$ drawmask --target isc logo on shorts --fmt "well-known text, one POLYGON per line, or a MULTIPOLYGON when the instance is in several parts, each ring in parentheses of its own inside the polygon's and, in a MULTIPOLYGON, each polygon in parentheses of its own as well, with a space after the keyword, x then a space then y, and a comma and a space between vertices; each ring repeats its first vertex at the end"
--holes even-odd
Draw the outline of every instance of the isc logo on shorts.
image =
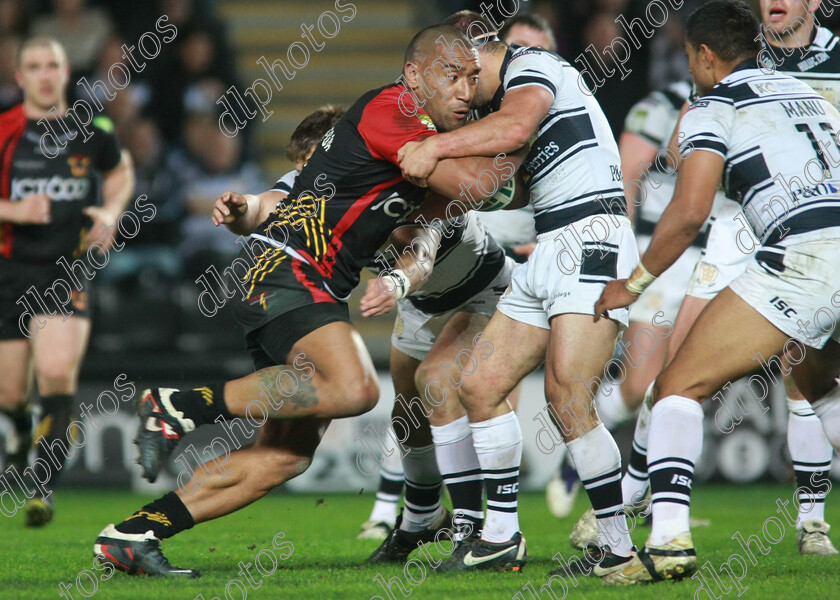
POLYGON ((770 303, 786 317, 790 318, 794 315, 799 314, 794 309, 790 307, 788 303, 777 296, 770 300, 770 303))

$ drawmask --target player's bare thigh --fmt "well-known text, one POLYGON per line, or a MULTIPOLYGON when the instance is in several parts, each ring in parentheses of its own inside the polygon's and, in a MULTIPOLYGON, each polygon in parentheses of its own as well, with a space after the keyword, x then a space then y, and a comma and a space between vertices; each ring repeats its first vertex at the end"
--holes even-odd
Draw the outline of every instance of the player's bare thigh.
POLYGON ((430 410, 429 422, 435 426, 443 426, 465 416, 466 412, 459 399, 458 390, 466 380, 475 377, 479 362, 487 352, 476 349, 476 344, 481 344, 481 338, 476 338, 487 325, 490 319, 485 315, 470 311, 460 311, 451 316, 438 335, 432 348, 417 370, 415 381, 424 401, 430 410))
POLYGON ((478 366, 471 376, 463 378, 459 393, 462 403, 466 409, 471 422, 483 421, 508 412, 507 396, 521 380, 539 366, 544 361, 550 331, 523 323, 510 318, 497 310, 484 331, 484 336, 476 346, 476 353, 478 366))
POLYGON ((833 390, 838 384, 838 377, 840 377, 840 344, 831 338, 821 350, 809 347, 808 346, 803 360, 800 352, 789 348, 790 360, 788 362, 792 370, 790 378, 786 378, 786 388, 790 379, 793 384, 797 394, 811 402, 817 401, 833 390))
POLYGON ((669 337, 668 352, 665 362, 665 367, 669 364, 685 340, 689 331, 692 327, 705 307, 709 304, 710 300, 700 298, 688 295, 683 300, 674 325, 674 329, 672 333, 669 337))
POLYGON ((729 382, 734 381, 760 366, 753 358, 758 352, 765 358, 781 353, 788 337, 774 326, 735 293, 726 288, 712 300, 699 316, 671 362, 657 379, 654 391, 654 402, 668 395, 679 395, 702 402, 729 382))
POLYGON ((225 397, 228 408, 234 415, 245 415, 248 404, 261 396, 262 386, 272 386, 277 376, 286 371, 294 375, 298 383, 294 392, 277 408, 271 407, 270 416, 274 418, 300 418, 304 417, 335 418, 359 415, 372 409, 378 400, 379 389, 377 376, 368 352, 358 332, 348 322, 338 321, 324 325, 304 336, 294 344, 287 357, 287 363, 261 370, 242 378, 227 382, 225 386, 225 397))
POLYGON ((31 382, 30 371, 30 342, 26 339, 0 340, 0 410, 9 411, 14 409, 26 400, 31 382))
POLYGON ((405 446, 416 448, 424 447, 432 444, 431 434, 428 415, 433 411, 415 385, 415 374, 421 361, 402 352, 391 345, 389 361, 389 368, 396 396, 393 400, 392 419, 395 434, 405 446))
POLYGON ((560 314, 551 319, 551 332, 546 359, 546 375, 545 379, 546 395, 561 423, 561 431, 566 441, 571 441, 590 431, 600 423, 594 405, 594 398, 607 361, 613 358, 619 327, 614 320, 602 318, 596 322, 592 315, 574 314, 560 314))
POLYGON ((73 394, 77 391, 79 372, 87 348, 91 325, 90 319, 86 317, 71 316, 65 320, 54 318, 32 338, 32 352, 39 391, 42 396, 56 394, 73 394))
POLYGON ((644 399, 645 392, 664 366, 668 351, 670 338, 663 329, 649 322, 631 321, 622 338, 629 344, 625 352, 631 355, 624 358, 624 366, 626 375, 620 386, 625 405, 630 409, 635 409, 639 407, 644 399), (653 347, 648 351, 635 341, 643 338, 647 344, 648 334, 654 341, 653 347))

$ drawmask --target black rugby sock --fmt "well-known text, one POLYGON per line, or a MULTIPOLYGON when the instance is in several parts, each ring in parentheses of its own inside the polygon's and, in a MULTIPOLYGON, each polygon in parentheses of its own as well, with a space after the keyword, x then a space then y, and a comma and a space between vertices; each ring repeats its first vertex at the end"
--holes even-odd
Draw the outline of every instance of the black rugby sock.
POLYGON ((164 539, 170 537, 195 525, 193 518, 181 500, 173 491, 146 505, 115 527, 119 532, 130 534, 142 534, 151 530, 158 539, 164 539))
POLYGON ((74 396, 67 394, 56 394, 41 397, 42 416, 34 433, 34 438, 36 450, 36 459, 42 460, 44 465, 49 467, 50 472, 44 485, 45 489, 52 489, 64 467, 69 450, 68 429, 73 421, 74 396))
POLYGON ((196 426, 215 423, 219 416, 227 420, 235 418, 227 409, 224 398, 224 382, 219 382, 196 388, 173 393, 170 397, 173 407, 195 422, 196 426))

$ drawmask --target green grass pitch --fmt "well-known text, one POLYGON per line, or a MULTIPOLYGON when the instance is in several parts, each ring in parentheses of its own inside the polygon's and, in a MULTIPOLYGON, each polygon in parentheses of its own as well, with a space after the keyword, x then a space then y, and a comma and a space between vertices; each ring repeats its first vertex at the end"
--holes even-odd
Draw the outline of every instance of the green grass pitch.
MULTIPOLYGON (((372 502, 371 495, 295 495, 273 494, 237 513, 197 527, 163 543, 165 553, 173 564, 201 569, 202 577, 196 580, 165 580, 128 577, 118 572, 95 588, 92 578, 81 574, 82 591, 75 587, 78 574, 86 569, 97 579, 107 574, 92 570, 92 542, 104 524, 121 520, 149 498, 111 490, 87 491, 58 490, 56 520, 41 530, 24 530, 22 514, 3 519, 0 529, 0 598, 18 600, 59 598, 59 581, 72 585, 72 598, 149 600, 156 599, 225 599, 226 585, 231 598, 243 598, 243 588, 227 583, 239 578, 249 599, 353 599, 390 598, 375 578, 381 573, 386 581, 398 575, 414 599, 500 599, 533 600, 534 596, 522 587, 530 581, 539 599, 563 598, 563 588, 555 582, 552 595, 539 589, 546 584, 557 551, 568 558, 573 554, 566 537, 574 519, 589 505, 584 493, 579 494, 573 516, 559 521, 548 513, 542 493, 528 493, 520 495, 521 523, 528 542, 530 561, 522 573, 479 573, 438 575, 429 571, 428 560, 418 557, 425 566, 425 580, 420 566, 413 565, 408 572, 417 585, 406 582, 402 567, 364 566, 365 559, 378 542, 354 540, 360 524, 366 518, 372 502), (252 567, 254 590, 239 573, 238 562, 252 563, 258 552, 267 547, 279 561, 275 573, 264 576, 252 567), (294 546, 294 553, 285 560, 271 542, 280 531, 294 546)), ((757 565, 748 560, 742 596, 749 599, 806 598, 810 600, 840 598, 840 557, 804 557, 797 554, 794 528, 784 522, 784 538, 777 544, 766 544, 762 529, 769 517, 778 517, 776 499, 791 500, 794 486, 760 485, 741 487, 701 485, 693 493, 693 517, 711 519, 711 526, 694 529, 700 564, 710 561, 715 570, 734 553, 745 555, 738 542, 730 538, 738 531, 745 538, 757 534, 770 550, 766 557, 752 544, 757 565)), ((712 597, 696 591, 701 583, 693 580, 627 589, 605 588, 600 581, 578 579, 578 585, 569 584, 566 599, 643 599, 664 598, 733 599, 739 596, 727 575, 720 575, 724 590, 714 584, 712 597)), ((828 499, 827 516, 840 526, 840 504, 835 494, 828 499)), ((637 545, 643 544, 649 530, 641 526, 632 533, 637 545)), ((271 556, 263 552, 261 565, 266 573, 272 570, 271 556)), ((772 538, 781 535, 771 520, 765 531, 772 538)), ((406 598, 394 584, 392 599, 406 598)))

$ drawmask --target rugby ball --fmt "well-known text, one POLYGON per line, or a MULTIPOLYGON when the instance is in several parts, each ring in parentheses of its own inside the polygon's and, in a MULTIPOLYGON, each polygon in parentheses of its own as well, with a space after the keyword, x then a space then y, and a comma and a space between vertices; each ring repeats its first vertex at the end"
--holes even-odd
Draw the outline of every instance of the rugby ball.
POLYGON ((510 204, 514 197, 516 189, 515 178, 511 177, 505 184, 501 186, 494 195, 486 199, 476 210, 483 212, 489 212, 501 210, 510 204))

